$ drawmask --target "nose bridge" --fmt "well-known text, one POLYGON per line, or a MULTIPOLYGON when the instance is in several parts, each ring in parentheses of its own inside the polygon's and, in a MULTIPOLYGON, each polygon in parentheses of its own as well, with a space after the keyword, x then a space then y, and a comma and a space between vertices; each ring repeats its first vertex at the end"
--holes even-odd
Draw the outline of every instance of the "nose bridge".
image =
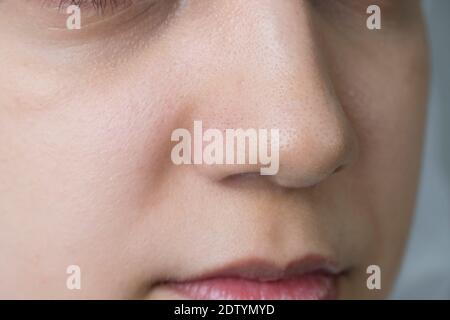
MULTIPOLYGON (((292 120, 298 126, 296 111, 302 114, 301 118, 305 118, 305 112, 310 111, 313 104, 316 113, 336 112, 335 99, 330 81, 326 73, 326 67, 314 35, 315 30, 311 22, 311 10, 304 0, 230 0, 226 1, 210 0, 220 6, 211 23, 221 26, 213 29, 215 34, 209 36, 205 39, 213 49, 207 51, 214 58, 212 63, 207 62, 208 72, 201 87, 202 92, 215 92, 207 97, 213 96, 216 100, 212 102, 215 106, 233 110, 245 116, 257 117, 261 114, 267 115, 277 123, 282 116, 284 121, 292 120)), ((204 104, 206 109, 212 101, 208 99, 204 104)))
POLYGON ((312 35, 313 31, 310 21, 309 9, 302 0, 285 0, 281 1, 267 0, 232 0, 227 2, 229 7, 234 4, 237 8, 231 11, 230 15, 237 14, 229 20, 230 26, 224 27, 226 41, 221 46, 221 52, 217 52, 218 57, 223 57, 223 64, 230 73, 230 79, 236 78, 242 90, 248 91, 249 97, 253 94, 260 96, 262 92, 278 94, 266 94, 266 97, 278 98, 281 93, 287 93, 293 90, 297 90, 298 75, 302 73, 312 74, 316 71, 313 66, 318 58, 314 49, 315 45, 312 35))
MULTIPOLYGON (((214 93, 202 99, 198 118, 207 118, 209 124, 221 128, 257 128, 278 129, 280 134, 279 149, 279 173, 271 179, 275 182, 286 187, 297 187, 313 185, 319 182, 346 164, 350 160, 355 141, 349 124, 334 92, 332 83, 327 74, 326 63, 320 53, 320 45, 316 41, 314 35, 315 30, 310 20, 310 8, 301 0, 230 0, 222 3, 224 21, 216 22, 222 24, 221 42, 215 58, 217 66, 212 78, 208 79, 207 88, 213 83, 214 93)), ((256 171, 256 166, 236 165, 231 170, 229 166, 209 168, 205 171, 216 178, 256 171)))
POLYGON ((342 112, 333 90, 333 86, 327 73, 326 61, 322 54, 311 19, 311 9, 304 0, 230 0, 221 2, 225 8, 215 23, 221 25, 217 35, 211 37, 216 49, 209 52, 214 55, 213 71, 208 79, 209 83, 220 84, 220 88, 216 85, 212 86, 218 103, 223 103, 227 107, 245 113, 249 110, 254 114, 263 111, 271 116, 285 114, 294 121, 298 120, 295 112, 301 113, 301 118, 305 118, 308 114, 320 114, 329 116, 333 113, 342 112))

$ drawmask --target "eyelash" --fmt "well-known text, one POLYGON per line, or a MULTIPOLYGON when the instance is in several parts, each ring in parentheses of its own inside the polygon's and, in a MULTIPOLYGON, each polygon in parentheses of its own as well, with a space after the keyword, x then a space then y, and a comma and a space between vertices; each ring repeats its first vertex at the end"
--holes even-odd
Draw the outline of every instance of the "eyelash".
POLYGON ((89 6, 95 10, 99 13, 103 13, 107 9, 113 10, 119 6, 123 2, 128 0, 44 0, 44 5, 57 1, 59 10, 61 10, 71 5, 76 5, 80 7, 85 6, 89 6))

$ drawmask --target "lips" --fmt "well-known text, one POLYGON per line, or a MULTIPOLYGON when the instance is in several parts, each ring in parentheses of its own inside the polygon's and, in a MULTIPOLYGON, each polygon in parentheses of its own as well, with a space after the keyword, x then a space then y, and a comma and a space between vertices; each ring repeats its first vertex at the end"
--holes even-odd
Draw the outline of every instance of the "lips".
POLYGON ((326 260, 319 257, 310 257, 291 263, 288 267, 280 269, 264 261, 254 261, 239 262, 211 272, 200 277, 178 282, 168 283, 168 287, 178 295, 187 299, 202 300, 328 300, 337 298, 337 281, 339 274, 333 264, 326 260))

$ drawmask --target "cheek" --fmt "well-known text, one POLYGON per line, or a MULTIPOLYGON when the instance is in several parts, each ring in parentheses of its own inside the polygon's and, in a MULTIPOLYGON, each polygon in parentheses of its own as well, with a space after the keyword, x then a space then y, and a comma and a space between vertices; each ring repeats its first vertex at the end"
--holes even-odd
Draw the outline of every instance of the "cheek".
MULTIPOLYGON (((347 40, 331 40, 327 42, 333 45, 325 51, 333 54, 327 58, 332 64, 332 79, 343 108, 353 127, 359 143, 359 153, 358 158, 349 170, 349 174, 352 198, 350 202, 358 208, 356 216, 348 217, 368 241, 360 260, 360 268, 354 274, 361 278, 351 282, 354 290, 353 284, 364 283, 366 275, 366 267, 375 263, 383 269, 383 295, 388 292, 394 281, 406 241, 413 211, 421 156, 424 122, 426 110, 428 63, 427 51, 422 30, 416 30, 408 36, 399 37, 398 41, 385 42, 385 46, 379 46, 379 42, 369 37, 363 41, 362 47, 349 46, 347 40)), ((368 294, 366 288, 360 288, 358 296, 362 297, 368 294)))
MULTIPOLYGON (((164 110, 169 110, 171 103, 163 91, 156 87, 144 96, 142 87, 123 87, 117 83, 105 88, 71 83, 67 78, 51 78, 47 83, 60 82, 60 86, 52 90, 64 88, 64 93, 55 100, 50 93, 44 97, 31 90, 19 96, 20 101, 12 91, 2 96, 0 112, 0 210, 0 224, 3 230, 28 230, 22 236, 6 236, 2 239, 0 247, 14 248, 20 252, 24 270, 33 263, 34 252, 59 252, 52 256, 53 261, 39 262, 42 272, 74 263, 69 258, 74 256, 87 266, 119 264, 124 262, 117 257, 112 261, 107 261, 109 255, 98 255, 90 249, 93 243, 99 244, 96 250, 108 252, 114 247, 119 256, 124 243, 129 243, 128 229, 123 227, 139 220, 139 215, 145 212, 142 208, 159 197, 157 193, 170 160, 170 143, 171 121, 164 110), (49 239, 58 239, 58 241, 49 243, 49 239), (24 240, 31 245, 22 246, 24 240)), ((94 279, 100 282, 107 274, 100 275, 94 279)))
POLYGON ((374 185, 379 205, 387 206, 391 210, 380 210, 381 213, 401 215, 404 211, 410 213, 416 187, 421 155, 423 130, 426 109, 427 83, 427 62, 425 53, 422 47, 415 47, 409 49, 399 50, 396 55, 388 57, 379 66, 375 60, 366 69, 367 78, 359 81, 360 91, 365 93, 354 100, 349 102, 348 109, 352 116, 356 118, 354 122, 360 139, 361 155, 361 164, 364 168, 365 174, 374 185), (389 68, 396 72, 387 72, 385 68, 389 68))
POLYGON ((370 247, 369 264, 377 261, 385 267, 387 279, 392 279, 399 261, 406 238, 411 216, 414 210, 415 196, 420 165, 427 93, 427 78, 428 68, 426 46, 420 35, 387 46, 376 54, 371 55, 345 54, 347 58, 341 59, 341 65, 334 73, 337 90, 346 113, 354 126, 359 142, 359 158, 352 169, 354 176, 358 178, 354 195, 370 204, 371 211, 364 228, 375 230, 377 235, 370 247))
MULTIPOLYGON (((27 72, 18 67, 20 77, 13 88, 0 88, 4 94, 0 98, 1 130, 6 132, 0 136, 0 149, 8 162, 0 163, 5 172, 11 172, 12 185, 18 184, 21 178, 32 177, 34 183, 27 186, 31 194, 41 195, 44 189, 47 199, 68 194, 73 196, 68 200, 84 202, 83 206, 92 205, 89 201, 81 201, 85 197, 98 204, 110 197, 117 199, 117 193, 131 203, 139 203, 140 192, 147 192, 151 181, 155 185, 165 163, 160 159, 168 154, 170 118, 164 110, 170 110, 171 102, 166 88, 171 88, 166 81, 149 76, 145 83, 135 75, 139 73, 148 76, 150 72, 142 72, 140 64, 124 65, 122 70, 117 68, 115 74, 94 74, 93 69, 80 63, 79 67, 72 63, 63 68, 64 72, 54 72, 42 73, 37 69, 46 67, 29 66, 27 72), (44 74, 35 85, 31 85, 32 74, 44 74), (93 193, 98 198, 92 199, 93 193), (127 77, 119 76, 127 73, 127 77), (49 184, 43 188, 44 183, 49 184)), ((3 80, 1 86, 8 86, 9 81, 3 80)), ((154 74, 165 74, 159 70, 154 70, 154 74)), ((23 57, 23 60, 29 62, 29 58, 23 57)))

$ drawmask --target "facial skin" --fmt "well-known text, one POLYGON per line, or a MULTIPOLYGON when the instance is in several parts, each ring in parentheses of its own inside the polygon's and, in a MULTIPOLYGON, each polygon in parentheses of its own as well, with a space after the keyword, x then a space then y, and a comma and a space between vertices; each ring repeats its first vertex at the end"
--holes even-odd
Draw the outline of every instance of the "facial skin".
POLYGON ((389 294, 399 268, 413 210, 420 160, 427 87, 427 50, 419 1, 405 0, 315 0, 234 0, 140 1, 126 4, 114 14, 106 11, 102 18, 86 6, 87 19, 81 30, 65 30, 66 15, 50 8, 58 3, 43 7, 37 1, 1 0, 0 9, 0 298, 45 298, 158 299, 183 298, 168 288, 164 281, 183 281, 240 260, 266 260, 282 270, 299 258, 317 254, 333 261, 340 270, 338 299, 385 298, 389 294), (170 160, 172 130, 192 127, 193 120, 202 120, 205 128, 280 128, 280 170, 276 176, 260 176, 258 168, 245 165, 217 165, 175 166, 170 160), (366 8, 377 3, 382 9, 382 30, 373 31, 366 29, 366 8), (82 290, 66 289, 66 267, 79 264, 82 271, 82 290), (382 272, 382 290, 367 290, 366 267, 379 264, 382 272))

